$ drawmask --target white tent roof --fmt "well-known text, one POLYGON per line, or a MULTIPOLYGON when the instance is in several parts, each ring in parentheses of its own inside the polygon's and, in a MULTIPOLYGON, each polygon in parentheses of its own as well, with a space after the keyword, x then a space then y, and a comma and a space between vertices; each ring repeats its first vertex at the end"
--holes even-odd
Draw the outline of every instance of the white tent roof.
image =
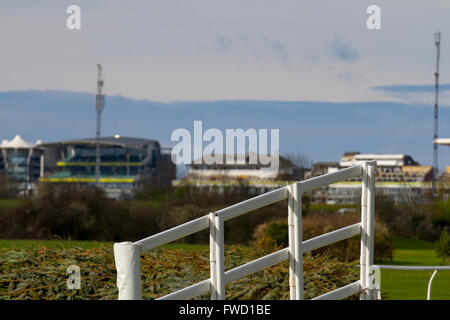
POLYGON ((11 141, 3 140, 2 144, 0 146, 1 148, 18 149, 29 149, 34 147, 34 145, 33 144, 26 141, 19 135, 16 135, 11 141))
POLYGON ((403 159, 405 155, 401 154, 358 154, 354 156, 355 161, 356 160, 401 160, 403 159))
POLYGON ((437 138, 439 139, 435 139, 435 143, 437 144, 446 145, 450 145, 450 138, 437 138))

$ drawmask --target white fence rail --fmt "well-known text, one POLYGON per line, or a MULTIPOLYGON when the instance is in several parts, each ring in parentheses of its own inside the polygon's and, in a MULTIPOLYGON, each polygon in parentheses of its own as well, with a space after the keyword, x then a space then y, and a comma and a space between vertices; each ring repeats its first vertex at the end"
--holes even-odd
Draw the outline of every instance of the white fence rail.
POLYGON ((283 187, 228 207, 133 243, 131 242, 115 243, 114 250, 117 273, 117 284, 119 291, 119 300, 125 300, 130 299, 134 300, 141 299, 142 293, 140 275, 140 256, 142 252, 168 243, 202 230, 209 229, 210 249, 210 278, 164 296, 159 299, 190 299, 202 294, 210 292, 212 299, 225 299, 225 285, 229 283, 289 259, 289 277, 290 299, 300 300, 304 298, 303 285, 303 254, 308 252, 354 236, 361 235, 360 280, 315 298, 316 299, 342 299, 360 292, 360 299, 375 299, 371 277, 371 269, 373 264, 375 181, 376 162, 372 161, 359 165, 283 187), (231 219, 288 198, 288 215, 289 247, 280 250, 227 271, 224 270, 224 222, 231 219), (303 192, 362 175, 361 222, 334 231, 305 241, 302 240, 302 209, 301 196, 303 192))

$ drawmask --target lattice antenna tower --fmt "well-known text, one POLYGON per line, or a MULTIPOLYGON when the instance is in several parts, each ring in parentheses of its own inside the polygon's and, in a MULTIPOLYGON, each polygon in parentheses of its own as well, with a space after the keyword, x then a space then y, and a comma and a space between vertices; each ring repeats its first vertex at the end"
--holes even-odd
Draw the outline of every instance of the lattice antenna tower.
POLYGON ((433 148, 433 166, 432 189, 432 196, 434 197, 436 190, 436 183, 438 171, 438 145, 436 141, 438 137, 438 101, 439 79, 439 70, 440 48, 441 36, 440 32, 436 32, 434 39, 437 51, 436 62, 436 70, 434 74, 435 76, 435 93, 434 116, 434 125, 433 148))
POLYGON ((102 93, 102 89, 104 84, 102 74, 102 66, 99 64, 97 64, 98 75, 97 76, 97 93, 95 97, 95 106, 97 113, 96 137, 96 165, 95 169, 96 183, 99 188, 100 184, 100 179, 101 175, 100 168, 100 146, 99 142, 101 137, 101 114, 104 109, 105 102, 105 97, 102 93))

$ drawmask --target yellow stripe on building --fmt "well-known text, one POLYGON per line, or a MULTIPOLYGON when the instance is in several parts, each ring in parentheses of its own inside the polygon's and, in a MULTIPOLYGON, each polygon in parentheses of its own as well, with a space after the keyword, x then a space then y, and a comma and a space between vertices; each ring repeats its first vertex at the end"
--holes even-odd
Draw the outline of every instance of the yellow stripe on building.
MULTIPOLYGON (((74 183, 85 183, 96 182, 96 178, 40 178, 39 181, 44 182, 55 182, 74 183)), ((101 177, 100 182, 105 183, 134 183, 134 179, 132 178, 102 178, 101 177)))
MULTIPOLYGON (((142 162, 100 162, 100 166, 128 166, 133 167, 142 166, 142 162)), ((61 162, 57 162, 57 166, 59 167, 72 166, 95 166, 97 162, 71 162, 59 161, 61 162)))

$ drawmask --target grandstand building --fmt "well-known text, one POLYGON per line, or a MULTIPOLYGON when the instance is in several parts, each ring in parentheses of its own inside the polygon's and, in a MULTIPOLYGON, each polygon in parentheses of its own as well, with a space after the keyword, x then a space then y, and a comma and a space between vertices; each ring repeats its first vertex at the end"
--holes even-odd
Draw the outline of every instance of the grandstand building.
POLYGON ((93 185, 97 184, 95 171, 96 165, 96 143, 100 144, 100 176, 99 183, 105 190, 108 196, 115 198, 130 196, 136 187, 147 182, 170 185, 176 174, 176 169, 170 158, 170 154, 165 153, 158 142, 153 140, 129 137, 113 136, 115 137, 103 137, 98 140, 94 138, 70 140, 41 144, 44 150, 45 166, 44 177, 39 180, 62 184, 93 185))
MULTIPOLYGON (((189 170, 186 176, 174 184, 178 186, 186 185, 198 187, 217 187, 238 186, 242 183, 255 190, 255 193, 263 193, 287 184, 292 181, 297 180, 303 180, 304 176, 303 168, 299 168, 286 158, 279 156, 279 166, 278 170, 268 170, 271 165, 264 165, 259 162, 253 163, 249 160, 252 156, 256 157, 255 154, 249 153, 244 156, 244 163, 240 164, 235 164, 226 163, 227 155, 216 155, 223 158, 222 164, 212 163, 214 161, 205 161, 204 157, 200 163, 195 163, 201 161, 194 161, 194 163, 188 165, 189 170), (210 162, 210 165, 204 162, 210 162)), ((236 156, 232 155, 233 159, 236 156)))
POLYGON ((25 141, 20 135, 16 135, 11 141, 3 140, 0 146, 0 172, 15 182, 15 185, 19 192, 25 195, 29 194, 33 191, 35 182, 41 177, 43 168, 43 151, 39 139, 35 144, 25 141))
MULTIPOLYGON (((431 166, 422 166, 409 155, 399 154, 361 154, 357 152, 345 152, 341 158, 340 162, 318 162, 312 165, 310 170, 299 172, 297 167, 288 160, 280 156, 280 170, 275 174, 262 171, 260 165, 250 165, 247 154, 245 164, 240 165, 234 164, 193 164, 189 165, 189 173, 176 185, 194 185, 200 187, 213 186, 220 187, 243 183, 258 190, 258 193, 264 192, 298 181, 311 178, 363 163, 367 161, 377 161, 376 182, 376 194, 391 196, 398 202, 408 202, 419 201, 429 196, 433 171, 431 166)), ((358 203, 361 198, 361 177, 357 177, 312 191, 311 196, 312 201, 318 203, 341 204, 349 204, 358 203)), ((450 173, 446 176, 450 177, 450 173)))
MULTIPOLYGON (((376 182, 376 191, 377 195, 385 195, 392 196, 397 202, 404 202, 419 201, 429 195, 433 171, 431 166, 422 166, 409 155, 397 154, 362 154, 355 152, 344 153, 339 164, 339 169, 361 164, 367 161, 377 161, 376 182)), ((361 193, 361 176, 331 185, 325 190, 316 191, 315 198, 317 202, 338 203, 356 203, 360 201, 361 193)), ((335 166, 331 169, 335 171, 335 166)))

